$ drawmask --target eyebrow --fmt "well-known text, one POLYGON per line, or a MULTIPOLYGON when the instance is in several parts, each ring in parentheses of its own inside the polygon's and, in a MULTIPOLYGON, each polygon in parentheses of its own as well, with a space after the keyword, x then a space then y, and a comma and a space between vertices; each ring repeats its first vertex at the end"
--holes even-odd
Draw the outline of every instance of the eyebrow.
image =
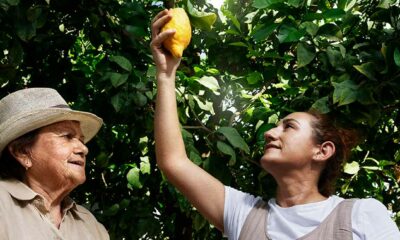
POLYGON ((85 140, 85 136, 82 134, 84 133, 80 134, 74 129, 66 126, 62 126, 56 131, 60 133, 67 131, 67 132, 71 132, 73 134, 78 137, 79 140, 83 141, 85 140))
POLYGON ((278 122, 278 126, 280 123, 286 124, 290 122, 294 122, 298 124, 299 126, 300 124, 300 122, 295 119, 291 118, 286 118, 288 119, 284 119, 278 122))

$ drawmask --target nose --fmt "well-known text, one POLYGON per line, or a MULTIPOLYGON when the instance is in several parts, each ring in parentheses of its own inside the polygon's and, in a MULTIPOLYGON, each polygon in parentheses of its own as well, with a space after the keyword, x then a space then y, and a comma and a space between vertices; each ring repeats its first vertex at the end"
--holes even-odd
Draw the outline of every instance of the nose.
POLYGON ((273 128, 269 130, 264 133, 264 137, 267 142, 270 142, 276 140, 277 138, 276 128, 273 128))
POLYGON ((86 145, 78 139, 75 139, 76 143, 75 152, 75 154, 77 154, 84 158, 88 153, 89 150, 88 149, 86 145))

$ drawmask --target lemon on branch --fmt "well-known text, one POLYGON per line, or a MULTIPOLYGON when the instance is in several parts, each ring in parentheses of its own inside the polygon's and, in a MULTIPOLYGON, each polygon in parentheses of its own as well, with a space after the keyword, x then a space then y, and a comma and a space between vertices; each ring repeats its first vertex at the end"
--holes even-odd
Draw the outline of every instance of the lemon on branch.
POLYGON ((189 45, 191 38, 191 26, 189 18, 186 12, 183 8, 173 8, 168 11, 172 15, 172 19, 169 22, 165 24, 161 31, 162 32, 169 29, 175 29, 176 31, 174 35, 164 41, 163 45, 173 56, 177 58, 181 58, 184 50, 189 45))

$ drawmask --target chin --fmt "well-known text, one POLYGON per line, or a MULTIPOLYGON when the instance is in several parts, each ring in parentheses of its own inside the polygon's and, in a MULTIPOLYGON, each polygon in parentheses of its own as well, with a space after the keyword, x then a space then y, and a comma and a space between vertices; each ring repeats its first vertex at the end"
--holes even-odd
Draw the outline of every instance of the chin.
POLYGON ((82 184, 86 181, 86 177, 85 175, 81 176, 83 175, 79 176, 73 175, 71 176, 70 177, 70 178, 74 184, 75 185, 77 186, 82 184))
POLYGON ((81 177, 78 181, 78 183, 79 185, 84 183, 86 180, 86 176, 81 177))
POLYGON ((266 155, 262 156, 260 160, 260 164, 264 170, 268 171, 271 167, 276 166, 281 163, 283 162, 279 160, 280 159, 269 157, 271 156, 264 156, 266 155))

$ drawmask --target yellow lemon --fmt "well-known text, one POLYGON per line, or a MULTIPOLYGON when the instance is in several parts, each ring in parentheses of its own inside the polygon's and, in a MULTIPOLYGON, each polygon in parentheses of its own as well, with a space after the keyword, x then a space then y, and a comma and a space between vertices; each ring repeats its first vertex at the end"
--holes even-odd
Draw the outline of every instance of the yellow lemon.
POLYGON ((169 12, 172 16, 172 19, 168 23, 164 25, 160 32, 170 29, 175 29, 176 31, 174 35, 164 41, 163 45, 173 56, 177 58, 181 58, 184 50, 189 45, 191 38, 191 28, 190 21, 187 14, 183 8, 174 8, 169 10, 169 12))

